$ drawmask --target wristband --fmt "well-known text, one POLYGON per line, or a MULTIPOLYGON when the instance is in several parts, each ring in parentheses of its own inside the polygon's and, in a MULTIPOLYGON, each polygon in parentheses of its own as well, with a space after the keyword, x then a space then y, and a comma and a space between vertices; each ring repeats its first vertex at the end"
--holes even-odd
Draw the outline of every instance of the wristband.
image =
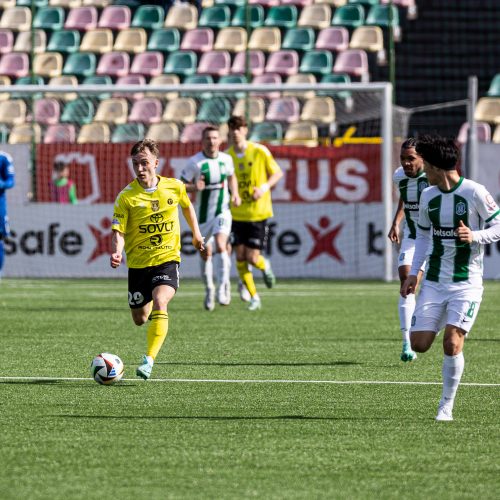
POLYGON ((269 191, 270 187, 268 183, 266 183, 268 182, 264 183, 260 186, 259 187, 260 190, 264 193, 268 191, 269 191))

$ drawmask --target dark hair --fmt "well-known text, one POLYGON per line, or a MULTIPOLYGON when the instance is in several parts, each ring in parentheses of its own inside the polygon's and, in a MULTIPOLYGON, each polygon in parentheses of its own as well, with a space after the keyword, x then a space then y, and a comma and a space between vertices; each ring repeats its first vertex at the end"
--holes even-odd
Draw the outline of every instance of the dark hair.
POLYGON ((205 127, 202 132, 202 138, 204 138, 207 133, 213 131, 219 132, 219 128, 213 125, 208 125, 210 126, 205 127))
POLYGON ((228 121, 228 127, 231 129, 238 129, 242 127, 246 127, 248 126, 246 121, 243 117, 239 116, 231 116, 229 120, 228 121))
POLYGON ((69 167, 69 165, 61 161, 56 161, 53 166, 53 170, 57 172, 61 172, 67 167, 69 167))
POLYGON ((455 170, 460 156, 459 150, 454 140, 450 138, 446 138, 436 135, 423 135, 418 138, 415 149, 418 154, 428 163, 437 168, 444 170, 455 170))
POLYGON ((132 157, 148 149, 157 159, 159 156, 159 151, 158 144, 153 140, 149 139, 145 139, 140 141, 133 145, 130 153, 132 157))
POLYGON ((408 138, 403 142, 401 146, 401 150, 406 149, 415 148, 417 141, 415 138, 411 137, 409 138, 408 138))

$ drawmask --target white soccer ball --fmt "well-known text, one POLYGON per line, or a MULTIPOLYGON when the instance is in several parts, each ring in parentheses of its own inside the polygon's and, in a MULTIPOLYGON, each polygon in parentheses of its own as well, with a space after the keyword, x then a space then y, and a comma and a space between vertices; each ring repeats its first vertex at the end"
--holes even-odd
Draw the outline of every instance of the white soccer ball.
POLYGON ((118 381, 122 378, 124 371, 124 366, 122 360, 116 355, 108 353, 101 353, 92 360, 91 367, 91 375, 97 383, 104 385, 109 385, 118 381))

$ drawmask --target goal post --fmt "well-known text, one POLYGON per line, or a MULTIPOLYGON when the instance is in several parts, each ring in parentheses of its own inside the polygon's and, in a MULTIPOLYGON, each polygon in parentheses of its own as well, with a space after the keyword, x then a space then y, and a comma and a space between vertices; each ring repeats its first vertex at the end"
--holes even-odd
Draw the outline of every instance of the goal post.
MULTIPOLYGON (((392 174, 395 168, 393 157, 398 141, 404 137, 404 120, 395 119, 391 83, 371 83, 217 84, 147 85, 14 86, 10 98, 25 103, 38 144, 7 145, 13 155, 21 182, 9 198, 12 234, 7 240, 5 276, 74 277, 108 277, 125 275, 109 268, 110 219, 114 197, 133 177, 129 156, 130 146, 138 138, 153 137, 160 142, 160 174, 178 178, 187 158, 200 150, 199 134, 206 124, 219 125, 224 142, 227 137, 227 118, 232 114, 241 114, 249 119, 249 139, 264 143, 271 151, 286 174, 273 191, 275 216, 271 221, 271 238, 266 249, 271 256, 277 275, 288 278, 367 279, 392 280, 395 267, 391 243, 387 237, 393 216, 392 174), (70 166, 70 175, 76 182, 79 204, 63 206, 50 200, 50 186, 54 163, 62 161, 70 166), (52 123, 69 125, 74 134, 73 140, 46 140, 52 123), (44 117, 42 103, 57 108, 60 114, 55 122, 44 117), (156 117, 133 112, 144 108, 151 100, 151 106, 160 106, 160 115, 156 117), (92 123, 102 133, 90 142, 82 136, 92 123), (33 158, 32 169, 20 168, 27 155, 33 158), (305 133, 298 124, 308 124, 305 133)), ((199 271, 196 253, 190 246, 186 229, 183 225, 183 276, 198 277, 199 271)))

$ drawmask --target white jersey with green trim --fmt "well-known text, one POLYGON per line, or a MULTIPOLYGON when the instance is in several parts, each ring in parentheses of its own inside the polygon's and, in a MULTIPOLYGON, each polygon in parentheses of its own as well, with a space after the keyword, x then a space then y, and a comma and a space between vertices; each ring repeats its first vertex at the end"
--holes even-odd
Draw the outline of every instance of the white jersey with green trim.
MULTIPOLYGON (((418 227, 430 236, 431 243, 429 247, 425 277, 427 281, 462 285, 467 284, 479 286, 482 282, 484 245, 476 241, 469 243, 462 242, 455 236, 460 220, 473 231, 481 231, 486 224, 495 225, 500 224, 500 211, 494 199, 484 186, 470 180, 461 177, 456 186, 449 191, 443 191, 435 185, 424 190, 420 199, 420 205, 418 227)), ((415 258, 412 265, 412 274, 416 265, 415 258)))
POLYGON ((205 189, 196 193, 196 209, 199 223, 202 224, 211 220, 225 211, 230 209, 229 205, 230 197, 227 178, 234 174, 234 167, 232 157, 224 152, 219 152, 216 158, 210 158, 205 156, 203 152, 200 152, 190 158, 187 163, 181 174, 181 181, 192 183, 196 183, 199 178, 203 176, 205 183, 205 189))
POLYGON ((417 177, 410 177, 406 175, 402 166, 395 170, 393 177, 393 181, 399 192, 403 205, 405 220, 403 238, 416 239, 416 227, 418 222, 419 206, 419 202, 422 191, 429 186, 426 175, 423 171, 417 177))

